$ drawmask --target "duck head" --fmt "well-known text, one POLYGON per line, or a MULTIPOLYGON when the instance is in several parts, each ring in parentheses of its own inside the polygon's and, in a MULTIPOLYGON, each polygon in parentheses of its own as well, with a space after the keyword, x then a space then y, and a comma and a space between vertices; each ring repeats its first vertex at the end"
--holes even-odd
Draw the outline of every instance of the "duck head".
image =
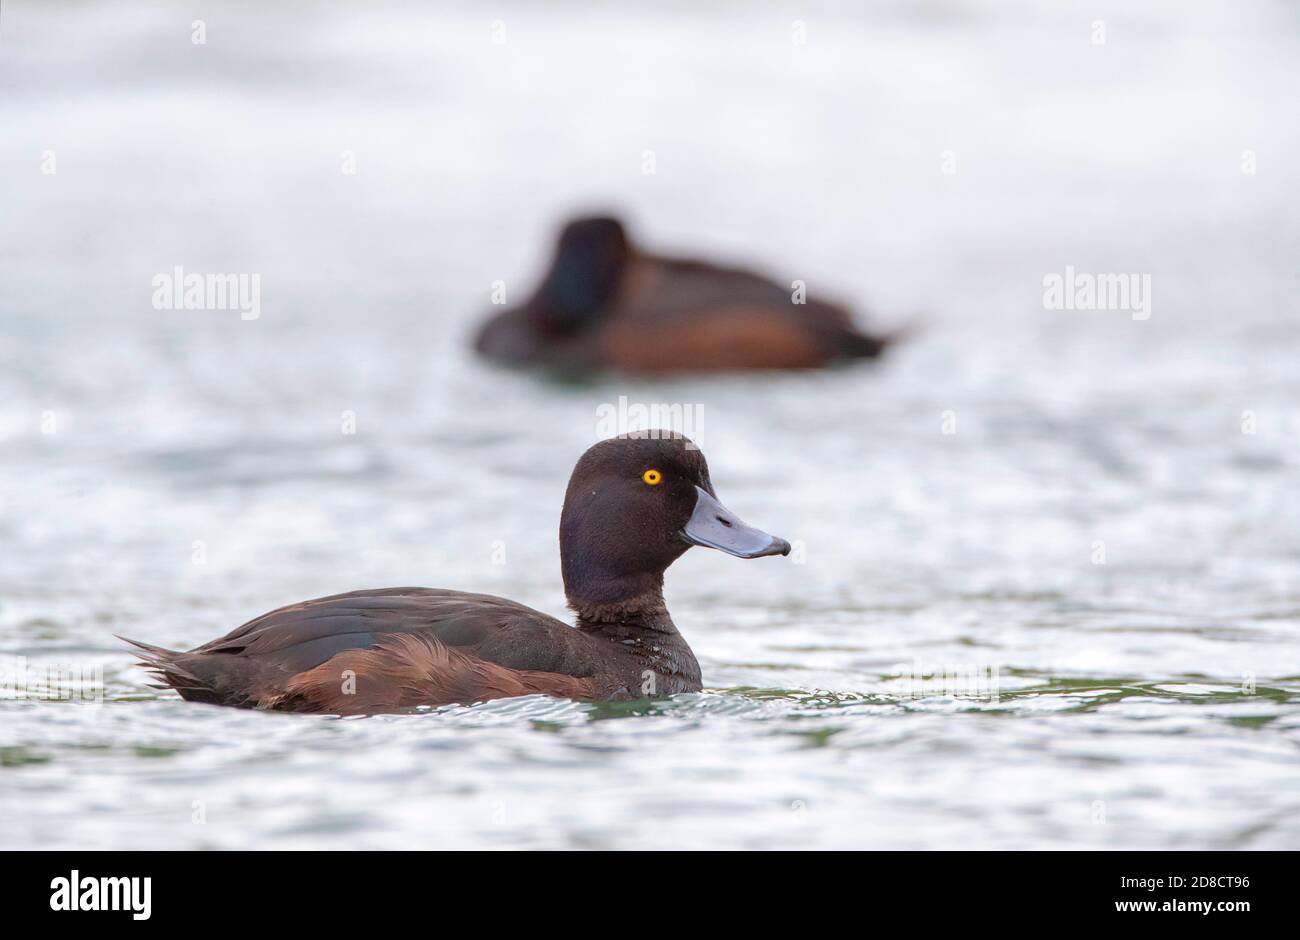
POLYGON ((528 306, 534 322, 539 328, 558 335, 567 335, 594 320, 611 301, 617 291, 620 279, 632 252, 622 224, 614 217, 587 217, 570 221, 561 232, 551 267, 528 306))
POLYGON ((554 365, 564 365, 564 350, 570 340, 582 338, 585 328, 597 323, 615 300, 623 276, 634 255, 619 219, 603 216, 577 218, 567 224, 559 236, 553 260, 541 284, 524 304, 495 313, 480 328, 474 342, 478 353, 506 363, 531 363, 556 358, 554 365))
POLYGON ((578 461, 567 487, 560 528, 562 573, 569 604, 576 609, 637 604, 642 599, 661 600, 663 572, 692 545, 713 548, 741 558, 790 554, 789 542, 745 524, 719 501, 712 485, 704 456, 689 439, 668 431, 649 431, 604 440, 588 449, 578 461))

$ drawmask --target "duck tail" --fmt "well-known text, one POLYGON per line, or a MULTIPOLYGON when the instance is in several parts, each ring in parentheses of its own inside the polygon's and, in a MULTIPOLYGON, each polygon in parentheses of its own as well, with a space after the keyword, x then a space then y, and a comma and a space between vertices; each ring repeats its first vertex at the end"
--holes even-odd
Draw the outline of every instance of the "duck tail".
POLYGON ((876 358, 894 341, 890 335, 878 335, 856 332, 848 332, 838 343, 838 351, 844 358, 876 358))
POLYGON ((883 332, 869 334, 852 330, 842 345, 843 355, 852 358, 876 358, 887 349, 912 338, 923 329, 923 323, 919 319, 883 332))
POLYGON ((150 672, 153 678, 160 681, 150 683, 150 687, 160 689, 174 689, 187 699, 197 694, 211 694, 211 688, 180 662, 187 654, 114 634, 116 638, 137 648, 131 652, 141 661, 134 665, 150 672))
POLYGON ((141 660, 136 665, 150 672, 156 681, 150 685, 154 688, 175 690, 187 701, 217 704, 246 708, 263 707, 273 680, 279 675, 276 669, 244 657, 198 652, 175 651, 117 635, 119 639, 137 648, 132 653, 141 660))

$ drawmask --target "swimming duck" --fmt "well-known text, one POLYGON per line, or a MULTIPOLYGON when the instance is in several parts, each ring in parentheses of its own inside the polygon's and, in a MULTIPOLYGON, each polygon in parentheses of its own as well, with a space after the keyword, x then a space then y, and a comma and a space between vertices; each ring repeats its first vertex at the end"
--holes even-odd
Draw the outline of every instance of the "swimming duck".
POLYGON ((576 627, 513 601, 489 595, 413 587, 355 591, 296 603, 271 611, 187 653, 130 640, 145 667, 187 700, 240 707, 347 715, 371 714, 540 693, 577 699, 619 699, 663 696, 702 689, 699 663, 669 616, 662 593, 664 571, 691 546, 710 547, 744 559, 789 554, 790 543, 746 525, 718 501, 703 454, 686 437, 670 432, 643 432, 604 440, 588 449, 576 463, 565 495, 559 531, 562 576, 568 605, 576 613, 576 627))
POLYGON ((815 368, 838 362, 879 356, 891 338, 860 333, 845 309, 811 297, 794 304, 791 290, 750 271, 646 253, 631 244, 620 221, 610 216, 572 220, 562 231, 550 270, 532 296, 522 305, 498 313, 483 324, 476 338, 476 350, 487 358, 509 365, 534 365, 572 374, 604 369, 643 373, 815 368))

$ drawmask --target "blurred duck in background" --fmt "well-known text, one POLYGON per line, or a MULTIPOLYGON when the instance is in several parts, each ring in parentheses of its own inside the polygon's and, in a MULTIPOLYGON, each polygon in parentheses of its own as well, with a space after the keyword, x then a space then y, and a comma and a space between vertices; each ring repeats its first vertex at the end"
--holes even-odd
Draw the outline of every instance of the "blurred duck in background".
POLYGON ((793 290, 745 269, 718 266, 697 260, 656 256, 632 245, 620 221, 612 217, 587 217, 570 221, 561 233, 552 266, 527 302, 492 316, 481 327, 474 346, 485 357, 510 366, 534 366, 570 374, 604 370, 654 374, 744 370, 807 369, 878 356, 894 337, 865 334, 856 328, 847 310, 810 296, 795 302, 793 290))

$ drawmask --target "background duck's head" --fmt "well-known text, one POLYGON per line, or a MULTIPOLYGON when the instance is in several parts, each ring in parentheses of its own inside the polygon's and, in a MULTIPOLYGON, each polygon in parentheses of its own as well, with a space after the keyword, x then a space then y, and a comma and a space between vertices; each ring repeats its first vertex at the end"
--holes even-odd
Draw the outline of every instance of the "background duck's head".
POLYGON ((552 263, 539 287, 524 304, 494 313, 480 328, 474 342, 478 353, 508 363, 546 362, 563 367, 568 340, 582 336, 584 328, 594 324, 616 299, 622 276, 633 256, 621 223, 614 217, 595 216, 575 219, 566 225, 559 237, 552 263))
POLYGON ((747 525, 720 503, 712 486, 705 458, 689 439, 670 431, 648 431, 604 440, 588 449, 575 466, 566 493, 560 528, 561 561, 566 593, 572 607, 579 608, 661 598, 663 572, 693 544, 713 548, 744 558, 790 554, 789 542, 747 525))
POLYGON ((612 301, 631 251, 623 226, 618 219, 606 215, 573 219, 561 232, 551 267, 529 306, 535 320, 541 328, 560 334, 573 332, 594 319, 612 301))

